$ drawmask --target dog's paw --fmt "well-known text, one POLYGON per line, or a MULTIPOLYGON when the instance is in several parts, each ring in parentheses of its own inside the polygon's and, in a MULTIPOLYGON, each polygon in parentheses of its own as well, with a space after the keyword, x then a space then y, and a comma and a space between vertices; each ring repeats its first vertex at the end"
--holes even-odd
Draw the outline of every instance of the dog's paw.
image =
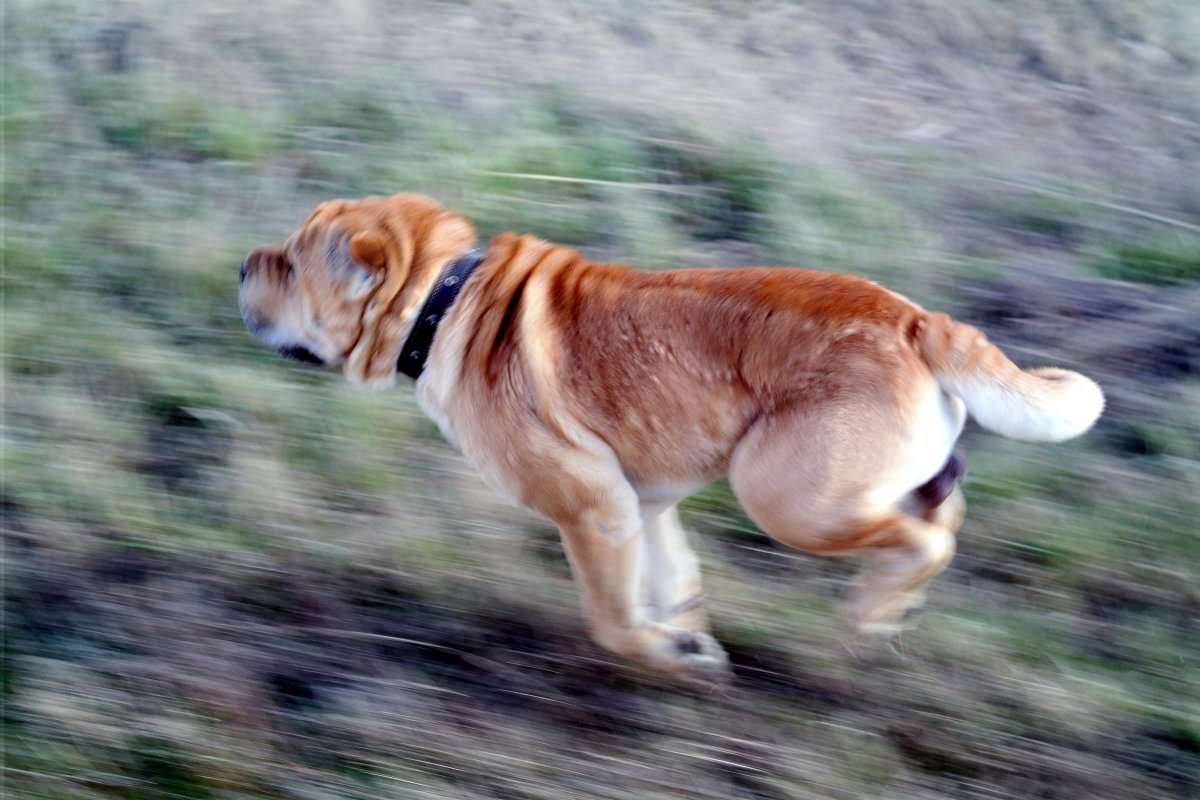
POLYGON ((899 633, 914 627, 916 616, 914 612, 924 604, 925 596, 923 590, 904 592, 897 592, 881 597, 874 595, 853 597, 841 610, 839 615, 842 626, 862 641, 872 640, 879 641, 891 639, 899 633))
POLYGON ((731 683, 732 675, 728 657, 721 645, 711 635, 683 630, 677 630, 672 637, 677 657, 677 666, 674 673, 687 683, 705 688, 731 683))
POLYGON ((594 631, 593 635, 598 644, 647 668, 693 685, 706 687, 729 682, 731 676, 728 658, 722 647, 711 635, 656 622, 646 622, 635 627, 623 629, 615 628, 594 631))

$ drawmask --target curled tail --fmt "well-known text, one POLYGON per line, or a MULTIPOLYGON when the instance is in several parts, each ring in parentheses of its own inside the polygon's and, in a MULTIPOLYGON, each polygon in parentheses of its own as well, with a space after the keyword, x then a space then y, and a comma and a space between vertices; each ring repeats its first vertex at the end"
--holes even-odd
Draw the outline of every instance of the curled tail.
POLYGON ((1087 377, 1073 371, 1047 367, 1023 370, 1011 361, 976 328, 953 320, 945 314, 931 314, 919 320, 916 339, 919 350, 942 388, 962 400, 971 416, 984 427, 1009 438, 1030 441, 1062 441, 1083 434, 1096 420, 1104 408, 1104 396, 1099 386, 1087 377))

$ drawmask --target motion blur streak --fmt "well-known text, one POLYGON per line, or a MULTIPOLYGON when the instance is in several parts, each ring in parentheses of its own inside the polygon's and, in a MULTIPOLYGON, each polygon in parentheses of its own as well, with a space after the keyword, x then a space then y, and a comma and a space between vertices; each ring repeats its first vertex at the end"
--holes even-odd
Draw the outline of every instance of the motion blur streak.
POLYGON ((1200 551, 1195 526, 1200 514, 1200 101, 1200 5, 1190 0, 687 2, 211 2, 12 0, 4 12, 3 215, 4 789, 29 798, 969 798, 1182 798, 1200 795, 1200 551), (422 191, 474 221, 484 236, 515 229, 638 266, 788 264, 859 273, 978 326, 1023 367, 1053 363, 1096 377, 1109 401, 1100 425, 1080 440, 1048 448, 967 432, 969 520, 927 610, 890 650, 854 641, 831 620, 849 566, 777 550, 742 517, 724 483, 703 489, 683 509, 705 564, 706 601, 737 678, 727 694, 697 696, 610 661, 584 635, 566 565, 552 530, 492 495, 417 412, 408 388, 373 397, 257 346, 241 326, 236 266, 257 243, 281 240, 320 199, 422 191))

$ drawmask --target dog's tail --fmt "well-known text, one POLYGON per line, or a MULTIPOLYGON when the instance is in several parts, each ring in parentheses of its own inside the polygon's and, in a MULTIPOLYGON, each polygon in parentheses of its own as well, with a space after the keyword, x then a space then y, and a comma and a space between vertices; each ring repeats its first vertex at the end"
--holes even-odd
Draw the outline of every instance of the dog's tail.
POLYGON ((1022 370, 1011 361, 976 328, 953 320, 945 314, 929 314, 917 322, 916 341, 919 350, 944 390, 962 399, 968 411, 983 427, 1010 438, 1031 441, 1062 441, 1080 435, 1092 426, 1103 410, 1105 397, 1097 383, 1076 372, 1050 367, 1022 370))

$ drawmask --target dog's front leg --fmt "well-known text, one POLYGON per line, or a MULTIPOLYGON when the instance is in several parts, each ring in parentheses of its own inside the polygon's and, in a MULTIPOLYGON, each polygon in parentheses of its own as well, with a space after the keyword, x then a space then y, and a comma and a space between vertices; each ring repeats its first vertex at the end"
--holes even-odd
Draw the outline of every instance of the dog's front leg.
MULTIPOLYGON (((557 521, 580 591, 585 616, 591 636, 605 648, 650 667, 690 681, 709 684, 726 680, 729 661, 718 643, 703 630, 703 612, 697 609, 681 610, 670 616, 657 613, 656 603, 642 603, 642 572, 646 568, 643 524, 632 489, 616 492, 611 486, 601 501, 557 521), (668 623, 689 620, 697 624, 682 628, 668 623)), ((665 533, 656 521, 650 535, 665 533)))
POLYGON ((642 577, 647 601, 654 619, 697 633, 708 633, 709 626, 703 603, 699 559, 689 545, 686 532, 680 521, 676 506, 672 505, 663 510, 661 506, 642 506, 643 532, 642 536, 643 548, 642 577))

